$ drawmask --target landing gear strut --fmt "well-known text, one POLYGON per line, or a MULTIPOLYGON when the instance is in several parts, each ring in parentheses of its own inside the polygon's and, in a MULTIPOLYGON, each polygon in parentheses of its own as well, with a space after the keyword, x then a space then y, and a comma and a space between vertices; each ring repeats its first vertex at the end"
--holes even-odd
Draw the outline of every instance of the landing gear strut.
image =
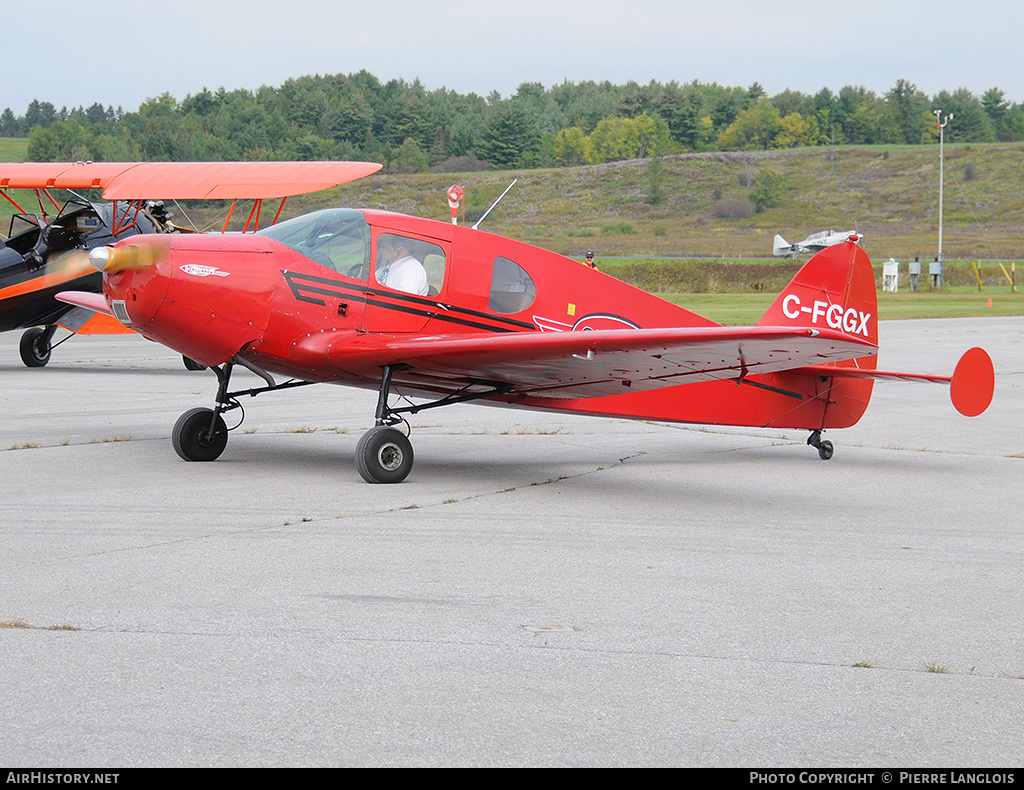
POLYGON ((819 456, 822 460, 828 460, 832 458, 834 451, 833 445, 830 441, 821 439, 821 430, 813 430, 807 441, 808 445, 817 448, 819 456))

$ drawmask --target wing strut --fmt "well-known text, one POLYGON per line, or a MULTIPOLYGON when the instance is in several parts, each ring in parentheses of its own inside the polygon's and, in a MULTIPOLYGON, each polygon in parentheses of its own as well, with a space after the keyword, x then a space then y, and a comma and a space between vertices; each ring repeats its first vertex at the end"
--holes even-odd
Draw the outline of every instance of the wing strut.
POLYGON ((377 426, 393 425, 403 420, 398 415, 407 413, 415 414, 423 410, 488 398, 508 393, 512 388, 512 384, 480 381, 472 382, 450 394, 431 402, 392 409, 388 403, 393 375, 395 371, 411 369, 409 365, 403 363, 382 366, 382 377, 375 417, 377 426), (483 385, 490 388, 483 391, 469 392, 470 388, 483 385))

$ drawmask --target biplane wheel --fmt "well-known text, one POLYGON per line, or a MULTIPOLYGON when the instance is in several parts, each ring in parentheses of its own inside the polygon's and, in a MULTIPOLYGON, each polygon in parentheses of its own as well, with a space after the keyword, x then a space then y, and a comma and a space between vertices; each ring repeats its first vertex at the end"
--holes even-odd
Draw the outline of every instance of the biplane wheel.
POLYGON ((187 356, 183 355, 182 358, 185 368, 190 371, 196 371, 205 370, 206 366, 198 362, 187 356))
POLYGON ((51 346, 47 336, 47 330, 42 327, 35 327, 27 330, 21 337, 19 350, 23 363, 29 368, 43 367, 49 362, 51 354, 51 346))
POLYGON ((364 480, 371 483, 400 483, 408 476, 413 464, 413 449, 410 441, 400 430, 387 426, 376 426, 361 437, 356 447, 356 463, 357 469, 364 480))
POLYGON ((828 460, 832 458, 834 451, 833 442, 826 440, 820 442, 818 449, 819 456, 821 460, 828 460))
POLYGON ((218 415, 216 419, 212 436, 210 430, 213 409, 199 407, 185 412, 177 421, 172 431, 172 443, 175 450, 182 459, 188 461, 213 461, 221 455, 227 445, 228 433, 223 419, 218 415))

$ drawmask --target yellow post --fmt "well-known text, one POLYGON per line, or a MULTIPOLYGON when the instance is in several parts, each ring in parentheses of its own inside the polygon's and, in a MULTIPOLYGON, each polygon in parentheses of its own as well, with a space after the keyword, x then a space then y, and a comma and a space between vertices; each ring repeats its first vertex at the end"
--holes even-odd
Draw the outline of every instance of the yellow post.
POLYGON ((1007 272, 1005 268, 1000 261, 1000 266, 1004 274, 1011 286, 1011 290, 1015 293, 1018 293, 1017 289, 1015 285, 1015 262, 1011 262, 1011 270, 1012 274, 1007 272))
POLYGON ((982 281, 980 275, 979 265, 976 260, 973 264, 977 279, 979 287, 979 292, 983 290, 983 286, 982 281))

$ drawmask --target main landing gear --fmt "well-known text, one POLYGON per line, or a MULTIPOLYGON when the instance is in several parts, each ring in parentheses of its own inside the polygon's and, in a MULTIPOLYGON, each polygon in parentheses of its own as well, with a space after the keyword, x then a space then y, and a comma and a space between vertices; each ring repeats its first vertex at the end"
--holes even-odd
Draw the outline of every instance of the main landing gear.
POLYGON ((819 456, 822 460, 828 460, 832 458, 834 451, 833 445, 830 441, 821 439, 821 430, 813 430, 806 443, 813 447, 817 448, 819 456))
POLYGON ((405 420, 400 415, 404 413, 417 413, 421 410, 490 397, 507 393, 512 388, 508 384, 485 381, 474 381, 455 392, 432 402, 399 408, 391 408, 389 401, 392 378, 395 371, 409 369, 405 364, 382 366, 382 376, 376 412, 376 425, 359 440, 356 451, 356 467, 363 479, 370 483, 400 483, 408 476, 413 464, 413 450, 408 435, 394 426, 405 420))
MULTIPOLYGON (((394 371, 409 369, 405 364, 383 365, 376 414, 376 425, 360 438, 356 450, 356 467, 363 480, 372 483, 398 483, 406 479, 413 466, 414 454, 408 434, 394 426, 405 421, 401 414, 505 394, 512 388, 508 384, 477 380, 448 395, 431 402, 394 408, 388 404, 394 371)), ((172 444, 177 454, 186 461, 213 461, 221 455, 227 445, 228 433, 241 425, 242 420, 229 429, 221 415, 242 407, 237 398, 243 395, 255 396, 264 392, 307 385, 313 382, 291 380, 277 385, 270 374, 236 355, 232 360, 212 369, 216 374, 219 382, 215 409, 196 408, 183 413, 172 430, 172 444), (267 381, 267 387, 231 392, 227 391, 234 365, 242 365, 267 381)))

